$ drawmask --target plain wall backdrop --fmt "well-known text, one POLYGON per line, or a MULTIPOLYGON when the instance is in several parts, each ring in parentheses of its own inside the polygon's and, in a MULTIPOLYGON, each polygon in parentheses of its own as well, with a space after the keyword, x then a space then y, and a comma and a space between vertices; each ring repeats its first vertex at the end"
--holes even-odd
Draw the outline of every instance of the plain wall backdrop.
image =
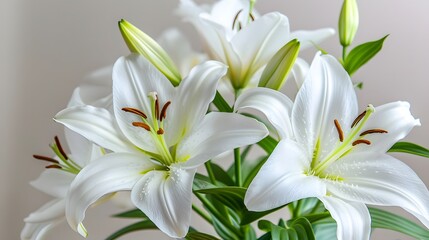
MULTIPOLYGON (((124 18, 155 38, 164 30, 170 27, 180 27, 194 43, 195 48, 200 47, 197 33, 187 24, 182 23, 173 12, 179 1, 165 0, 127 0, 123 1, 105 0, 0 0, 0 104, 1 108, 0 127, 0 148, 1 156, 0 179, 0 239, 19 239, 19 233, 24 225, 22 219, 51 198, 30 187, 28 181, 38 178, 45 165, 32 159, 32 154, 51 154, 48 145, 56 134, 62 136, 62 127, 52 121, 52 117, 65 106, 73 90, 85 75, 98 68, 113 64, 118 57, 128 53, 117 28, 117 21, 124 18)), ((370 103, 376 106, 385 103, 398 100, 410 101, 412 114, 421 120, 422 126, 414 129, 406 140, 429 147, 428 77, 429 29, 429 2, 424 0, 362 0, 358 2, 360 9, 360 25, 355 43, 375 40, 390 34, 381 53, 365 66, 354 77, 354 81, 364 81, 364 89, 358 92, 361 108, 370 103)), ((258 0, 256 9, 263 13, 276 10, 288 16, 292 30, 328 27, 336 28, 342 0, 258 0)), ((87 239, 101 239, 130 222, 109 218, 111 214, 120 211, 108 203, 88 211, 86 223, 90 235, 87 239)), ((400 154, 395 154, 412 167, 428 186, 429 159, 400 154)), ((49 239, 82 239, 64 224, 57 228, 49 235, 49 239)), ((321 45, 330 53, 340 56, 340 49, 337 35, 321 45)), ((162 233, 150 232, 155 235, 139 232, 122 239, 167 239, 162 233)), ((405 236, 387 231, 377 231, 373 239, 410 239, 405 236)), ((310 62, 316 50, 307 50, 301 54, 310 62)), ((201 230, 212 232, 206 228, 194 217, 194 222, 201 230)), ((395 211, 416 220, 403 211, 395 208, 395 211)))

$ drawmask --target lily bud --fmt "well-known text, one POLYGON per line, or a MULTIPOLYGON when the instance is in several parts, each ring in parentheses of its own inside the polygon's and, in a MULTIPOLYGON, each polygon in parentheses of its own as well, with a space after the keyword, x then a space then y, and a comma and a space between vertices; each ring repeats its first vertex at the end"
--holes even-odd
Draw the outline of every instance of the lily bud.
POLYGON ((122 19, 118 23, 120 31, 130 51, 134 53, 138 53, 144 56, 148 60, 161 72, 169 79, 171 83, 175 86, 179 84, 181 80, 181 76, 176 66, 170 57, 162 47, 154 40, 149 36, 139 29, 127 21, 122 19))
POLYGON ((339 35, 341 44, 345 47, 350 45, 352 42, 354 38, 358 28, 359 22, 359 15, 358 8, 356 0, 344 0, 341 11, 339 21, 339 35))
POLYGON ((292 68, 298 55, 300 47, 300 43, 297 39, 293 39, 280 49, 271 59, 268 63, 263 72, 260 79, 259 83, 259 87, 265 87, 273 89, 278 90, 282 87, 286 80, 288 75, 292 68))

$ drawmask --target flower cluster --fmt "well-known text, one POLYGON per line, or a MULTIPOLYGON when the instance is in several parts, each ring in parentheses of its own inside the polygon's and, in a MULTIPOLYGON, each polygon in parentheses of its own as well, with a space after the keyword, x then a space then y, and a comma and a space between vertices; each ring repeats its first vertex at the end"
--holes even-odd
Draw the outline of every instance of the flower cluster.
POLYGON ((429 191, 412 169, 386 152, 396 150, 429 155, 429 150, 415 144, 400 142, 420 122, 412 116, 407 102, 394 102, 375 107, 371 105, 359 110, 356 94, 357 89, 350 76, 369 60, 358 57, 364 54, 373 58, 380 49, 385 38, 358 46, 348 54, 346 49, 352 42, 358 26, 357 3, 353 0, 345 0, 340 17, 340 40, 344 50, 342 58, 338 59, 323 50, 317 52, 311 64, 298 57, 300 49, 315 47, 336 32, 331 28, 290 32, 288 17, 278 12, 261 15, 254 8, 255 1, 237 0, 222 0, 210 6, 200 6, 190 0, 181 0, 177 13, 196 28, 207 48, 205 53, 195 51, 178 30, 170 28, 157 42, 124 19, 119 22, 120 31, 131 53, 118 59, 115 64, 94 74, 89 81, 76 88, 67 107, 55 115, 54 120, 65 126, 65 137, 71 153, 66 153, 57 136, 51 147, 56 157, 33 155, 36 159, 48 162, 46 169, 31 185, 55 198, 26 218, 20 239, 43 239, 47 231, 66 219, 70 227, 85 237, 89 234, 83 224, 86 210, 98 201, 114 198, 117 192, 128 191, 130 200, 136 209, 122 215, 136 214, 145 223, 139 229, 156 228, 173 238, 218 239, 190 228, 192 209, 212 225, 222 239, 330 239, 370 239, 372 223, 384 217, 412 224, 414 231, 385 223, 380 226, 423 238, 429 235, 429 191), (426 229, 394 214, 366 205, 399 206, 418 218, 426 229), (261 218, 287 205, 293 216, 287 221, 281 219, 277 225, 261 218), (226 170, 210 160, 226 152, 234 152, 234 163, 226 170), (299 90, 293 101, 280 91, 289 77, 295 79, 299 90), (262 158, 252 159, 251 146, 260 146, 264 151, 262 158), (259 228, 266 233, 259 238, 250 224, 259 219, 259 228), (204 210, 192 203, 193 193, 200 201, 204 210), (207 176, 199 173, 200 166, 206 166, 207 176))

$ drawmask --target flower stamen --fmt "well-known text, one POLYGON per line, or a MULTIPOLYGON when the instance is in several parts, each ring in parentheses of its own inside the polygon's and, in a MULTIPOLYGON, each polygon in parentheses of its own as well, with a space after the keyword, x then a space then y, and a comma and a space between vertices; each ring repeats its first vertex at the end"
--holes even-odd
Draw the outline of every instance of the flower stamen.
POLYGON ((144 118, 145 119, 147 119, 147 115, 145 114, 141 111, 135 108, 125 107, 120 110, 122 110, 126 112, 132 113, 140 116, 144 118))
POLYGON ((133 122, 132 125, 136 127, 139 127, 143 128, 148 131, 151 131, 151 129, 149 125, 142 122, 133 122))
POLYGON ((157 132, 158 135, 160 135, 164 134, 164 130, 161 128, 159 128, 157 132))
POLYGON ((161 111, 159 119, 161 121, 166 118, 166 112, 171 103, 171 101, 169 101, 165 103, 161 111))
POLYGON ((68 160, 69 159, 67 155, 63 149, 61 145, 58 137, 56 135, 54 138, 56 146, 57 146, 60 153, 64 158, 66 160, 68 160))
POLYGON ((355 146, 359 144, 364 144, 369 145, 372 143, 368 140, 364 139, 359 139, 355 141, 352 143, 352 146, 355 146))
POLYGON ((157 96, 155 94, 155 116, 158 121, 160 118, 159 103, 157 96))
POLYGON ((363 136, 368 134, 379 133, 388 133, 388 131, 383 129, 369 129, 371 130, 367 130, 361 133, 360 136, 363 136))
POLYGON ((232 25, 232 30, 234 30, 236 23, 237 19, 238 21, 239 14, 244 10, 242 9, 238 11, 234 18, 232 25))
POLYGON ((59 164, 59 161, 52 158, 39 155, 33 155, 33 159, 34 157, 35 159, 49 162, 57 164, 59 164))
POLYGON ((58 165, 49 165, 44 168, 48 169, 62 169, 62 167, 58 165))
POLYGON ((355 127, 366 114, 366 110, 359 115, 358 116, 353 122, 351 126, 351 128, 355 127))
POLYGON ((337 119, 334 119, 334 123, 338 133, 340 142, 343 142, 344 138, 344 134, 342 130, 341 126, 337 119))

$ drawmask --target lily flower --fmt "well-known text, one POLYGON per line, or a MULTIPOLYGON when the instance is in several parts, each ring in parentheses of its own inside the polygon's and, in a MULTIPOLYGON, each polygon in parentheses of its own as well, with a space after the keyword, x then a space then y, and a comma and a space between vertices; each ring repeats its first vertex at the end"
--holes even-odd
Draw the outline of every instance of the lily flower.
POLYGON ((45 234, 54 227, 65 220, 66 194, 72 182, 80 170, 90 162, 96 158, 100 157, 102 153, 101 149, 79 135, 66 129, 65 134, 66 138, 71 154, 67 155, 64 151, 57 137, 55 137, 55 144, 51 145, 52 149, 56 152, 57 157, 53 158, 34 154, 34 158, 48 162, 49 164, 44 172, 35 180, 30 183, 35 188, 55 198, 44 205, 24 219, 25 225, 21 233, 21 240, 37 240, 44 239, 45 234))
POLYGON ((319 42, 334 34, 334 30, 330 28, 319 29, 314 31, 302 31, 290 32, 288 18, 277 12, 268 13, 260 17, 256 11, 249 12, 249 1, 241 0, 223 0, 216 3, 212 6, 206 6, 200 7, 190 0, 182 0, 177 12, 186 20, 192 23, 197 30, 202 36, 208 49, 209 54, 211 59, 218 60, 229 66, 228 77, 234 89, 237 90, 242 89, 250 85, 257 85, 258 76, 263 68, 279 49, 291 40, 297 38, 301 44, 301 49, 310 46, 319 42))
POLYGON ((145 213, 160 230, 172 237, 184 237, 188 230, 190 222, 192 183, 197 168, 206 161, 228 150, 257 142, 268 134, 266 127, 253 119, 234 113, 207 112, 209 105, 214 98, 218 81, 226 72, 226 67, 219 62, 209 61, 194 67, 186 78, 182 80, 178 87, 173 87, 170 81, 143 57, 138 55, 119 58, 113 69, 113 102, 114 114, 104 109, 91 106, 81 106, 65 109, 56 115, 55 120, 97 144, 115 152, 92 162, 79 173, 71 187, 66 205, 66 215, 70 226, 86 237, 86 231, 82 223, 87 208, 98 199, 107 194, 124 190, 131 191, 131 199, 135 206, 145 213))
POLYGON ((245 196, 245 204, 251 211, 261 211, 278 207, 303 198, 316 197, 322 201, 337 223, 337 239, 369 239, 371 228, 371 220, 366 204, 385 206, 399 206, 415 216, 427 227, 429 227, 429 191, 414 171, 405 164, 386 153, 394 143, 406 136, 414 126, 419 126, 420 122, 411 115, 408 102, 395 102, 376 107, 369 105, 363 113, 358 114, 357 98, 350 78, 343 68, 333 56, 319 54, 315 57, 305 81, 298 93, 294 103, 282 93, 260 88, 246 91, 237 100, 236 109, 242 111, 246 108, 259 110, 265 115, 277 131, 280 141, 277 146, 251 183, 245 196))

